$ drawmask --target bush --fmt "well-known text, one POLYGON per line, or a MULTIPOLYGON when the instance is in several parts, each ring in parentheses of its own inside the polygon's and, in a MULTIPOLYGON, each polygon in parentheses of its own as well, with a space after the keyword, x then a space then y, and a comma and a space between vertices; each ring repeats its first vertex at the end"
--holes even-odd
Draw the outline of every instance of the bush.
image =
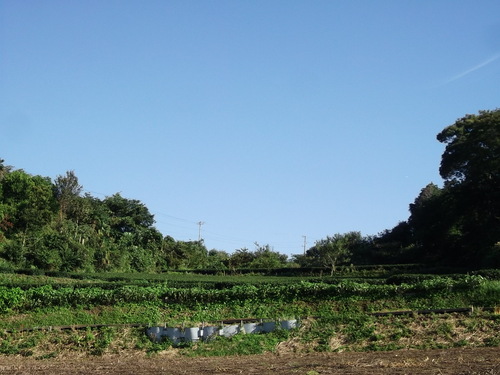
POLYGON ((475 271, 470 274, 474 275, 478 275, 490 280, 500 280, 500 269, 485 269, 481 270, 475 271))
POLYGON ((19 288, 14 288, 0 287, 0 313, 4 313, 10 310, 18 307, 24 298, 24 292, 19 288))
POLYGON ((387 278, 386 283, 391 285, 412 284, 418 283, 424 281, 424 280, 428 280, 436 278, 436 275, 426 274, 397 274, 391 276, 387 278))

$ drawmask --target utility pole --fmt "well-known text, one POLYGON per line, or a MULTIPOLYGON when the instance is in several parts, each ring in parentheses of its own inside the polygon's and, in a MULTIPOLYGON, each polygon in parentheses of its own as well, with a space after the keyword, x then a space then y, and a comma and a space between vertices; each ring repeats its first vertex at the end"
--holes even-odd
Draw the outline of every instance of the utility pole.
POLYGON ((197 223, 199 227, 198 240, 199 243, 201 240, 201 227, 204 223, 205 225, 205 222, 200 221, 197 223))
POLYGON ((306 236, 304 236, 306 235, 302 236, 304 240, 303 245, 303 251, 305 256, 306 252, 306 236))

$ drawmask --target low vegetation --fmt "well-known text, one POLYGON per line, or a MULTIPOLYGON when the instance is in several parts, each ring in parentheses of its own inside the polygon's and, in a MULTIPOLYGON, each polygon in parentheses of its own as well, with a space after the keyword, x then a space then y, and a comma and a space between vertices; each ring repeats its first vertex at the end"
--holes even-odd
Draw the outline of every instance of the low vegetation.
POLYGON ((494 312, 500 298, 500 281, 490 276, 495 272, 483 271, 490 277, 463 274, 443 275, 390 275, 371 277, 349 274, 349 278, 312 277, 304 281, 294 277, 268 277, 260 275, 210 276, 183 274, 138 274, 116 279, 97 279, 95 275, 75 274, 65 278, 8 274, 1 274, 0 297, 1 320, 0 325, 0 353, 41 357, 58 355, 70 351, 93 355, 131 350, 150 354, 167 350, 186 355, 205 355, 253 354, 265 351, 333 351, 390 350, 404 348, 443 348, 459 346, 495 346, 500 344, 500 316, 494 312), (280 330, 267 334, 249 335, 239 334, 231 338, 218 338, 212 342, 186 343, 174 348, 170 342, 152 342, 145 334, 145 327, 157 325, 184 327, 219 323, 224 320, 245 318, 268 319, 274 320, 300 318, 300 328, 289 331, 280 330), (460 308, 474 306, 473 312, 423 315, 414 314, 377 316, 372 312, 389 311, 460 308))

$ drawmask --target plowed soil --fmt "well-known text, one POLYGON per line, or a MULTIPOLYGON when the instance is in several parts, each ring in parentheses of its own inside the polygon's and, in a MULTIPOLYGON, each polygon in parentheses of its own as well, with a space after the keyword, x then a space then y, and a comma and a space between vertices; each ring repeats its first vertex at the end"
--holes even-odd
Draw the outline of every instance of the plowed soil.
POLYGON ((0 375, 17 374, 53 375, 66 374, 90 374, 94 375, 107 374, 167 374, 171 375, 190 374, 271 374, 275 375, 288 374, 310 375, 329 374, 389 374, 409 374, 500 375, 500 347, 489 348, 469 348, 438 350, 405 350, 385 352, 358 352, 294 354, 290 353, 280 355, 270 354, 228 357, 205 357, 191 358, 165 353, 148 358, 141 354, 128 353, 97 357, 68 357, 48 359, 40 359, 11 356, 0 356, 0 375))

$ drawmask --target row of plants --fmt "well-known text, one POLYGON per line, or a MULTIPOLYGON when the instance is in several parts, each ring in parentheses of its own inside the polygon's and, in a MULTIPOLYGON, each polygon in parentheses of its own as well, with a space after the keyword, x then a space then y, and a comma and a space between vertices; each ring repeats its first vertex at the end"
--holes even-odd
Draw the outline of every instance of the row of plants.
POLYGON ((470 303, 486 306, 494 305, 500 301, 500 281, 487 280, 481 276, 462 276, 461 278, 437 277, 412 284, 374 284, 344 280, 337 283, 310 282, 306 281, 290 284, 242 284, 223 289, 216 289, 201 287, 177 288, 162 284, 153 284, 149 286, 128 285, 113 288, 91 287, 80 288, 70 287, 56 287, 48 285, 24 289, 17 287, 0 287, 0 313, 12 310, 20 311, 51 306, 86 306, 113 305, 123 303, 175 304, 192 305, 202 303, 231 303, 251 300, 257 303, 265 303, 275 301, 308 301, 349 298, 353 297, 370 300, 384 299, 400 296, 411 298, 456 294, 466 295, 470 303))
MULTIPOLYGON (((443 274, 427 273, 400 273, 386 272, 382 274, 375 272, 368 274, 361 272, 354 272, 349 274, 337 273, 333 276, 310 276, 306 277, 290 276, 268 276, 260 274, 226 275, 209 275, 197 273, 183 273, 179 272, 157 273, 94 273, 38 272, 34 275, 30 270, 20 270, 16 273, 0 273, 0 286, 11 287, 19 287, 23 289, 27 289, 40 286, 51 285, 55 288, 66 287, 70 285, 76 288, 95 287, 110 289, 128 285, 147 286, 155 284, 166 284, 171 287, 180 288, 200 287, 206 289, 227 289, 236 285, 281 284, 294 284, 304 281, 333 284, 348 280, 359 283, 378 284, 413 284, 426 280, 438 279, 443 276, 457 280, 464 278, 464 273, 447 273, 443 274)), ((471 276, 481 276, 488 280, 500 280, 500 269, 487 269, 470 272, 471 276)))
POLYGON ((25 288, 47 285, 49 284, 55 286, 59 285, 64 286, 70 284, 77 287, 108 285, 114 286, 133 285, 167 284, 172 287, 188 287, 197 286, 208 288, 222 289, 236 285, 247 284, 260 284, 267 283, 282 284, 295 283, 304 280, 314 280, 327 281, 331 278, 306 277, 287 277, 269 276, 258 274, 230 275, 210 275, 191 273, 167 272, 169 273, 93 273, 39 272, 32 273, 21 270, 16 273, 0 273, 0 286, 18 287, 25 288))
MULTIPOLYGON (((90 273, 46 270, 35 268, 18 269, 11 267, 3 266, 0 262, 0 273, 13 273, 38 276, 43 275, 53 277, 83 279, 93 279, 100 278, 114 280, 128 280, 142 278, 150 280, 161 279, 175 275, 180 279, 213 276, 261 276, 270 277, 274 276, 282 278, 287 277, 324 277, 330 273, 330 269, 323 267, 293 267, 266 269, 233 268, 225 270, 203 269, 188 269, 165 273, 125 272, 94 272, 90 273)), ((444 274, 463 273, 469 271, 463 268, 417 264, 390 264, 354 265, 339 265, 333 276, 345 278, 355 277, 362 278, 386 277, 399 274, 444 274)), ((493 273, 500 278, 500 270, 496 269, 474 271, 470 273, 479 273, 486 272, 493 273)))

